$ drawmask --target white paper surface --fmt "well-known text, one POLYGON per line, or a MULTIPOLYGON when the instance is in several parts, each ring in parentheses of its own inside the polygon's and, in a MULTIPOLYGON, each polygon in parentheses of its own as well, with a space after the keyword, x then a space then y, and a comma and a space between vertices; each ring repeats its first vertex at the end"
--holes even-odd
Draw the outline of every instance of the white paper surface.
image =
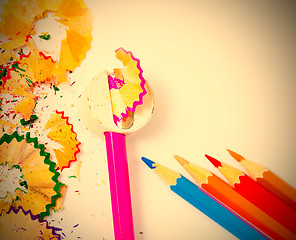
POLYGON ((90 0, 85 3, 91 8, 94 18, 93 41, 86 57, 70 77, 74 85, 62 84, 58 93, 47 98, 49 109, 63 110, 72 124, 82 144, 78 158, 82 163, 80 171, 80 180, 71 177, 71 169, 65 169, 60 180, 67 184, 68 188, 64 203, 64 209, 53 214, 46 219, 53 225, 62 229, 63 239, 112 240, 113 236, 112 216, 108 180, 107 160, 104 140, 100 139, 90 132, 82 121, 78 108, 80 95, 94 76, 100 71, 114 68, 115 56, 114 51, 120 47, 132 52, 136 58, 140 59, 144 77, 152 87, 156 102, 154 115, 148 125, 127 140, 127 145, 135 231, 136 240, 157 240, 234 239, 236 238, 171 191, 141 160, 143 156, 181 173, 191 179, 172 156, 177 154, 198 165, 207 168, 222 177, 203 155, 207 154, 242 170, 241 166, 226 152, 228 148, 268 168, 296 188, 294 173, 295 169, 296 111, 295 58, 296 54, 295 16, 293 6, 280 1, 244 1, 155 1, 98 1, 90 0))

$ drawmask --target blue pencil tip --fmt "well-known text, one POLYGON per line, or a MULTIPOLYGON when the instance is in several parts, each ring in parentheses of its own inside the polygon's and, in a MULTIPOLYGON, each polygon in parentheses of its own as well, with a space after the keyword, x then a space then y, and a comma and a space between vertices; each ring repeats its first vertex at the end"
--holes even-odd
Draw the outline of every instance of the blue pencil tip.
POLYGON ((154 162, 144 157, 140 158, 147 164, 147 166, 151 168, 152 169, 156 168, 156 167, 152 165, 156 162, 154 162))

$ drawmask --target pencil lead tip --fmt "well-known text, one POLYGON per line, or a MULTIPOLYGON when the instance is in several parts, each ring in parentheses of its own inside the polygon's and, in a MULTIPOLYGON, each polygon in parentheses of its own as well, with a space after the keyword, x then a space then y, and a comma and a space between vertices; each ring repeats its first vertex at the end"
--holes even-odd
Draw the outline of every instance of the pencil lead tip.
POLYGON ((157 168, 153 165, 156 163, 152 161, 147 158, 144 157, 140 158, 145 162, 148 167, 152 169, 157 168))
POLYGON ((231 150, 227 149, 227 150, 232 157, 239 162, 240 162, 245 159, 244 157, 237 153, 231 150))
POLYGON ((221 162, 214 158, 206 154, 205 153, 206 158, 216 167, 222 166, 221 162))
POLYGON ((189 162, 183 158, 177 155, 174 155, 174 158, 178 161, 181 166, 185 166, 183 165, 189 164, 189 162))

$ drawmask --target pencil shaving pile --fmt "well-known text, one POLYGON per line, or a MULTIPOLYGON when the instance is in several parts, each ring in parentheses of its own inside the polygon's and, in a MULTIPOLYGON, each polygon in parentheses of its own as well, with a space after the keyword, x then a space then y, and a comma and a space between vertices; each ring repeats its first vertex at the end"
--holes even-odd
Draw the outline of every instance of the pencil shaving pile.
MULTIPOLYGON (((5 228, 5 224, 0 224, 0 236, 6 236, 9 231, 14 231, 18 239, 25 239, 28 233, 26 224, 36 224, 37 234, 45 232, 43 217, 50 215, 50 209, 58 210, 62 208, 62 201, 67 187, 57 180, 63 168, 70 168, 70 163, 77 160, 76 156, 79 151, 79 143, 72 125, 62 111, 54 111, 51 118, 47 120, 46 128, 50 128, 48 140, 57 142, 63 149, 46 149, 44 144, 40 144, 38 139, 30 136, 31 130, 39 116, 34 114, 38 100, 47 98, 46 93, 38 94, 38 89, 47 87, 55 91, 59 90, 57 86, 68 81, 71 74, 85 57, 87 52, 90 48, 93 17, 90 10, 82 0, 60 0, 56 1, 40 0, 31 0, 23 1, 10 0, 3 7, 3 12, 1 16, 0 29, 1 34, 0 49, 1 53, 0 58, 0 149, 1 160, 0 164, 1 174, 1 183, 6 187, 12 183, 4 183, 5 179, 9 179, 9 175, 21 176, 18 187, 13 190, 5 192, 0 196, 0 220, 8 219, 18 219, 20 224, 13 229, 5 228), (47 29, 37 30, 38 22, 48 19, 54 19, 60 28, 55 30, 60 32, 64 28, 64 35, 57 45, 58 37, 47 29), (54 54, 50 49, 38 49, 39 44, 48 43, 48 46, 55 45, 61 46, 54 54), (48 150, 54 150, 58 164, 54 163, 48 150), (57 120, 54 126, 53 119, 57 120)), ((47 230, 48 238, 60 239, 59 235, 47 230)))

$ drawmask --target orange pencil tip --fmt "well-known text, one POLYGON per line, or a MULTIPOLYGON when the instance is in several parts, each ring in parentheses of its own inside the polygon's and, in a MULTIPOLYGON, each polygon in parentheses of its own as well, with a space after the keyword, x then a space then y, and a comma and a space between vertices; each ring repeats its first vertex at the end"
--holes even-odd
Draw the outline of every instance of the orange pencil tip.
POLYGON ((206 154, 205 153, 206 158, 216 167, 222 166, 221 162, 218 160, 206 154))
POLYGON ((244 157, 237 153, 228 149, 227 150, 233 158, 239 162, 245 159, 244 157))
POLYGON ((189 164, 189 162, 183 158, 177 155, 174 155, 174 158, 179 162, 181 166, 183 166, 187 164, 189 164))

